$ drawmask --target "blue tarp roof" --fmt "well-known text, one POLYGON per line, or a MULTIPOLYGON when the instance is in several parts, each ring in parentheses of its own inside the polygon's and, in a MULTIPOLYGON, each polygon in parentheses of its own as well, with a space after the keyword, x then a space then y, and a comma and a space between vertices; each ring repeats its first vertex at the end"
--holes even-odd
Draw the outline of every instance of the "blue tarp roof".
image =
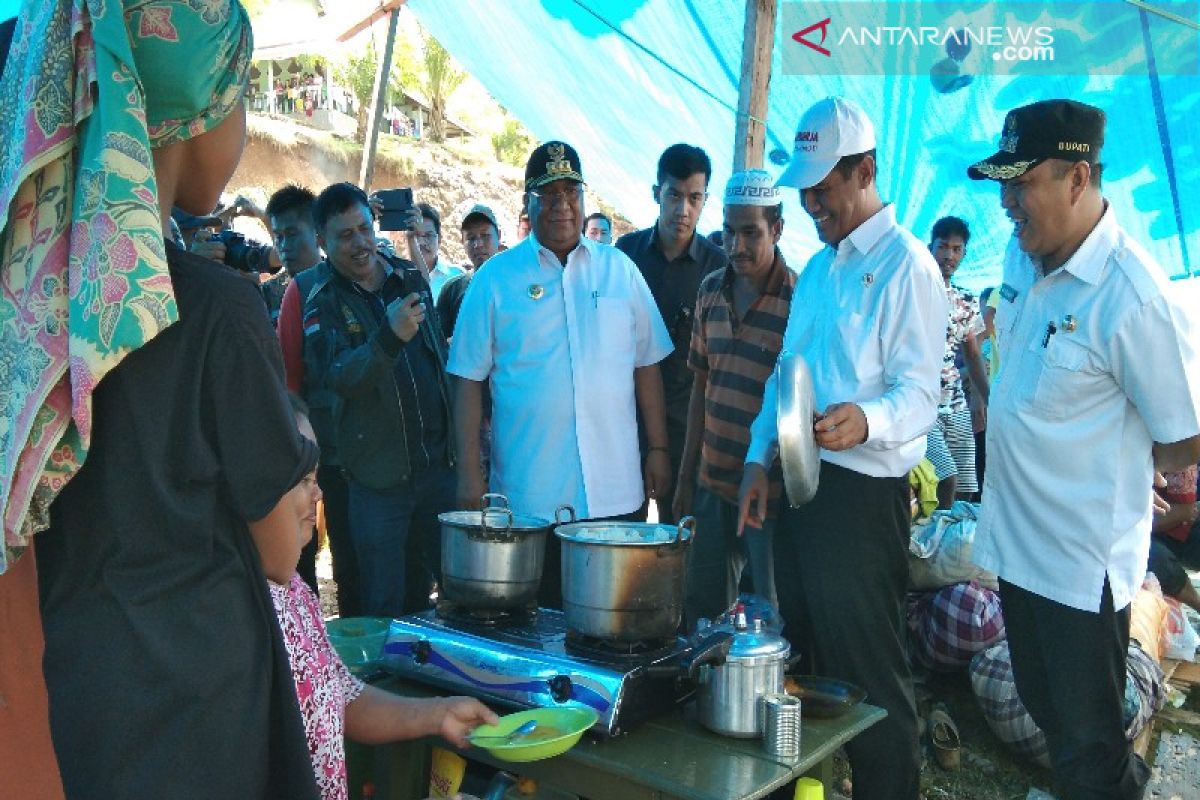
MULTIPOLYGON (((945 95, 934 88, 927 71, 913 75, 820 76, 785 74, 781 60, 788 47, 798 47, 787 24, 810 10, 818 15, 834 4, 783 3, 777 28, 769 100, 767 150, 790 153, 796 120, 811 103, 831 93, 850 97, 865 107, 877 125, 880 194, 895 203, 899 219, 923 239, 936 218, 951 213, 968 220, 974 235, 959 278, 975 289, 997 281, 1000 259, 1011 230, 1000 209, 996 184, 966 179, 966 165, 993 153, 1007 109, 1041 99, 1066 96, 1104 108, 1110 118, 1103 155, 1105 192, 1125 226, 1173 276, 1200 271, 1200 81, 1195 74, 1148 76, 1145 54, 1186 26, 1138 11, 1122 1, 1074 4, 1078 14, 1064 24, 1092 32, 1118 16, 1140 26, 1134 34, 1117 26, 1124 51, 1100 48, 1090 72, 1127 70, 1125 75, 976 75, 970 86, 945 95)), ((711 196, 699 227, 704 232, 721 227, 720 191, 731 172, 745 5, 737 0, 412 0, 407 4, 433 36, 541 140, 561 138, 579 149, 587 182, 638 225, 649 225, 657 215, 651 192, 658 155, 667 146, 681 140, 704 147, 714 162, 711 196)), ((784 253, 797 268, 820 244, 793 191, 786 194, 784 253)), ((1182 10, 1194 21, 1196 4, 1159 3, 1182 10)), ((896 72, 912 65, 872 64, 873 70, 896 72)), ((995 4, 1029 9, 1048 4, 995 4)), ((768 161, 767 168, 777 175, 783 168, 768 161)))

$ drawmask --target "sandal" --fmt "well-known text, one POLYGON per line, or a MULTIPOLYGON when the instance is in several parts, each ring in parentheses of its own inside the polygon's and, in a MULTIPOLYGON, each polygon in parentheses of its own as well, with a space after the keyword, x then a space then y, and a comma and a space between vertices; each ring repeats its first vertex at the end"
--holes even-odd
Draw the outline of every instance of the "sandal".
POLYGON ((947 771, 959 770, 961 742, 958 730, 954 722, 947 712, 944 706, 939 704, 930 714, 928 722, 935 758, 940 766, 947 771))

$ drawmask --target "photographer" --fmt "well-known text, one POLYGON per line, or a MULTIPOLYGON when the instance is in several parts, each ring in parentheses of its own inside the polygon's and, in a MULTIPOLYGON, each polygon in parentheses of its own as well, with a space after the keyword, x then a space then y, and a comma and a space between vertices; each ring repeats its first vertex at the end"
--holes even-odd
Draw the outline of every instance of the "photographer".
POLYGON ((364 615, 393 617, 428 607, 432 579, 440 570, 440 529, 436 514, 455 508, 455 476, 451 466, 450 387, 445 369, 446 348, 425 276, 411 262, 378 253, 371 207, 366 195, 353 184, 339 183, 326 188, 314 202, 313 219, 327 260, 318 266, 313 288, 306 296, 302 316, 304 336, 304 394, 309 403, 315 428, 335 431, 337 458, 348 476, 350 535, 357 557, 364 615))

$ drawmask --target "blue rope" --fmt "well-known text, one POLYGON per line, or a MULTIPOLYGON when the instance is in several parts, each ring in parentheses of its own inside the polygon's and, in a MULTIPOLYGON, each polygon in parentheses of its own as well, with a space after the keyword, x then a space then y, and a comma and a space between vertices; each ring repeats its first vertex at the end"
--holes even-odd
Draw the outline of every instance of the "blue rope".
POLYGON ((1159 76, 1156 65, 1149 28, 1149 18, 1145 8, 1139 8, 1139 13, 1150 81, 1152 97, 1171 197, 1173 202, 1175 219, 1180 238, 1180 247, 1185 275, 1192 275, 1179 193, 1171 146, 1168 122, 1166 117, 1159 76))

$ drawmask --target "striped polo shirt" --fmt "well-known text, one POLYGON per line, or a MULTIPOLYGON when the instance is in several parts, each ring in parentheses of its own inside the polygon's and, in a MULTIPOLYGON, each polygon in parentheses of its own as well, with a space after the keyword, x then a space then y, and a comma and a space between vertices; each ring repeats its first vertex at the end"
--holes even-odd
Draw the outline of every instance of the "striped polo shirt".
MULTIPOLYGON (((698 480, 701 485, 728 501, 736 503, 750 437, 750 428, 761 407, 765 383, 773 370, 781 348, 790 310, 796 274, 787 267, 777 248, 765 290, 740 319, 735 315, 733 301, 733 266, 710 273, 702 282, 698 293, 688 364, 693 370, 708 372, 704 403, 705 411, 698 480)), ((777 461, 770 470, 769 515, 775 515, 782 493, 782 474, 777 461)))

